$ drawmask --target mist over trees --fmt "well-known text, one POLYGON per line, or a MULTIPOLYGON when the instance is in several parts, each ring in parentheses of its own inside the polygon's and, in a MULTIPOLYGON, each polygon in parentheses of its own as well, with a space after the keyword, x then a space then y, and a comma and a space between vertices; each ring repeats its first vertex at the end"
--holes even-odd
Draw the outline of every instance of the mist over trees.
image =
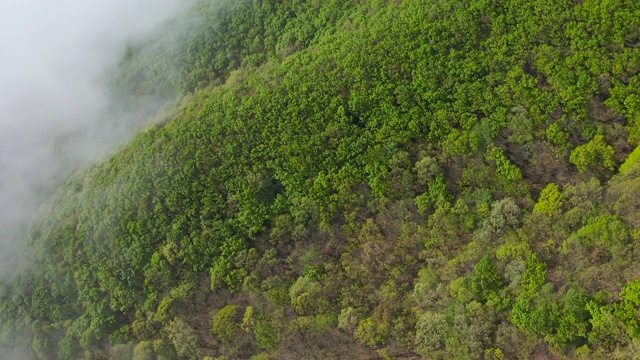
POLYGON ((140 101, 141 107, 113 114, 121 101, 108 93, 105 73, 115 67, 124 52, 127 42, 146 36, 150 30, 175 17, 175 13, 188 5, 189 1, 163 0, 105 1, 88 3, 74 0, 45 1, 39 0, 5 0, 0 5, 0 127, 0 278, 18 268, 26 250, 20 242, 37 213, 40 205, 51 197, 58 185, 78 168, 108 154, 117 146, 131 137, 150 116, 149 108, 159 106, 146 100, 140 101))
POLYGON ((161 114, 115 153, 67 177, 33 222, 26 242, 33 251, 27 270, 0 282, 0 344, 8 359, 375 359, 525 359, 530 358, 629 359, 640 349, 639 149, 640 3, 629 1, 474 0, 470 1, 232 1, 200 1, 150 36, 131 42, 109 79, 110 91, 123 111, 150 99, 166 102, 161 114))

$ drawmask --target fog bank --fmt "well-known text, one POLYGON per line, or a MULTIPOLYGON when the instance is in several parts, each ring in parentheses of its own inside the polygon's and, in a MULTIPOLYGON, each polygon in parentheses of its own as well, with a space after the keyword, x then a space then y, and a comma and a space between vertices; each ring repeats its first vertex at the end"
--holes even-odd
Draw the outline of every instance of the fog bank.
POLYGON ((39 205, 59 178, 78 166, 102 156, 117 143, 124 140, 140 123, 141 119, 131 116, 124 122, 107 120, 108 99, 104 83, 104 74, 119 61, 128 41, 144 36, 177 14, 189 2, 177 0, 101 0, 97 1, 75 0, 2 0, 0 4, 0 275, 9 271, 17 265, 18 243, 39 205))

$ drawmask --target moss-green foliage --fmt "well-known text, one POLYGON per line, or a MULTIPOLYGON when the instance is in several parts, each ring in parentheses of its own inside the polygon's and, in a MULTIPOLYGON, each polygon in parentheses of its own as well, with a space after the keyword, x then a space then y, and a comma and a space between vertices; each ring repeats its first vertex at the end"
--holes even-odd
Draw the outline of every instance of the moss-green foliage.
POLYGON ((562 205, 562 195, 557 184, 553 183, 549 183, 541 192, 540 197, 538 201, 534 207, 534 211, 547 215, 551 216, 559 210, 562 205))
POLYGON ((547 128, 546 133, 547 139, 554 145, 562 149, 566 148, 571 144, 568 142, 570 134, 562 129, 558 123, 554 122, 547 128))
POLYGON ((167 100, 178 94, 182 96, 196 89, 224 82, 232 72, 242 66, 247 67, 259 66, 270 60, 282 58, 308 46, 319 34, 331 34, 353 6, 352 1, 324 1, 280 2, 272 0, 246 1, 220 0, 207 0, 198 2, 185 13, 178 16, 149 38, 130 43, 122 60, 112 76, 112 91, 119 101, 133 105, 150 97, 167 100))
POLYGON ((34 222, 28 240, 33 249, 30 270, 0 284, 0 345, 19 355, 51 359, 130 357, 137 359, 210 358, 331 358, 400 357, 451 358, 610 357, 634 353, 640 340, 638 283, 640 243, 640 181, 635 150, 614 176, 613 171, 638 140, 640 1, 473 0, 469 1, 202 1, 154 37, 130 46, 114 78, 113 90, 129 107, 147 96, 170 97, 179 93, 180 103, 165 122, 150 125, 112 156, 70 177, 34 222))
POLYGON ((213 326, 212 331, 217 338, 224 342, 231 342, 233 338, 240 330, 240 324, 238 321, 238 305, 227 305, 216 313, 213 319, 213 326))
POLYGON ((167 326, 163 329, 168 339, 173 343, 177 356, 193 360, 199 359, 202 357, 200 348, 197 342, 197 336, 194 329, 190 325, 179 318, 176 317, 175 319, 169 322, 167 326))
POLYGON ((426 357, 434 358, 436 359, 442 356, 445 344, 444 343, 444 337, 448 331, 446 317, 444 314, 431 312, 426 312, 419 318, 416 329, 416 343, 415 345, 420 355, 426 357))
POLYGON ((504 282, 495 265, 489 256, 485 256, 474 268, 474 273, 471 284, 472 289, 480 299, 485 301, 490 300, 498 300, 499 296, 498 291, 503 287, 504 282))
POLYGON ((576 147, 571 153, 570 160, 578 169, 582 173, 591 168, 604 168, 610 170, 614 170, 616 165, 614 159, 615 149, 611 146, 607 144, 602 135, 596 135, 593 139, 586 144, 576 147))
POLYGON ((636 147, 636 148, 627 158, 624 163, 620 166, 619 171, 620 173, 624 175, 628 175, 632 172, 637 170, 640 163, 639 161, 640 159, 640 147, 636 147))

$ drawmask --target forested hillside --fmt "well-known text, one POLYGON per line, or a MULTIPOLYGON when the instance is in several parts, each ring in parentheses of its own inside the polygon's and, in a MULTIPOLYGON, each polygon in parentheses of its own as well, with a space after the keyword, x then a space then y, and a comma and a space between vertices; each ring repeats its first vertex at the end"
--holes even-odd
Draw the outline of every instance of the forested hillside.
POLYGON ((112 90, 126 108, 149 98, 165 99, 170 115, 154 122, 112 156, 73 175, 43 209, 26 240, 34 251, 27 270, 0 283, 1 358, 6 359, 558 359, 633 359, 640 351, 640 181, 640 115, 640 2, 629 0, 288 0, 202 1, 150 39, 131 44, 113 77, 112 90))

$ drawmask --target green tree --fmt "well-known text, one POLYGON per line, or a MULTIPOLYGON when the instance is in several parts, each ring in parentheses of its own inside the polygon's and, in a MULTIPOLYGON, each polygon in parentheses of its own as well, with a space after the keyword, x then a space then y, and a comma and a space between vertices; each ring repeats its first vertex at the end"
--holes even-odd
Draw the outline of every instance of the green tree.
POLYGON ((614 158, 615 153, 615 149, 605 141, 604 136, 598 134, 593 137, 593 139, 586 144, 576 147, 571 153, 570 160, 578 169, 582 173, 583 173, 590 169, 601 170, 614 170, 616 166, 614 158))
POLYGON ((227 305, 218 311, 213 318, 213 326, 212 330, 218 339, 224 343, 230 343, 240 330, 240 325, 238 317, 238 305, 227 305))
POLYGON ((203 358, 202 356, 196 332, 191 326, 180 318, 176 317, 162 330, 173 345, 178 356, 194 360, 203 358))
POLYGON ((440 358, 444 355, 446 338, 450 330, 445 315, 437 312, 427 311, 419 317, 416 327, 415 345, 418 352, 422 357, 429 359, 436 359, 440 358))
POLYGON ((485 301, 495 301, 499 300, 499 291, 504 285, 504 281, 497 268, 493 262, 491 256, 487 255, 478 262, 474 268, 474 274, 471 280, 471 285, 474 292, 479 298, 485 301))
POLYGON ((534 211, 538 212, 545 215, 550 216, 556 213, 560 210, 563 201, 563 197, 557 184, 553 183, 549 183, 541 192, 540 197, 538 201, 534 207, 534 211))

